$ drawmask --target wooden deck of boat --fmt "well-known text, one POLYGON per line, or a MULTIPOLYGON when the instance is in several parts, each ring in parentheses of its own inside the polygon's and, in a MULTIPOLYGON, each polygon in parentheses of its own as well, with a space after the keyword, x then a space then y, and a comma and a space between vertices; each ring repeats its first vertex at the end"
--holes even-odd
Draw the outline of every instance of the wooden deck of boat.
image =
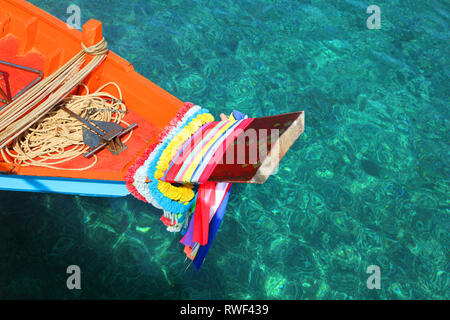
MULTIPOLYGON (((38 70, 43 70, 45 58, 41 55, 35 52, 30 52, 24 56, 18 57, 17 53, 19 45, 19 41, 11 35, 9 35, 0 40, 0 60, 1 60, 24 66, 38 70)), ((25 87, 25 86, 36 78, 36 74, 22 70, 18 71, 17 69, 6 65, 0 64, 0 85, 6 93, 8 93, 12 96, 14 96, 25 87)), ((1 101, 0 101, 0 108, 5 104, 1 101)))

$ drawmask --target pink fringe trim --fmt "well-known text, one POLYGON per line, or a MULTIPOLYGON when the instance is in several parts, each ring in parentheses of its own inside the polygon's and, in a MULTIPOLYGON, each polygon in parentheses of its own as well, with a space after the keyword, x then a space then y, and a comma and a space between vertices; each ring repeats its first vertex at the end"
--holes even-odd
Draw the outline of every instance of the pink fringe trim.
POLYGON ((147 202, 147 201, 137 190, 134 185, 134 177, 137 170, 142 166, 159 143, 168 135, 170 131, 176 127, 178 123, 182 120, 187 111, 192 108, 194 104, 187 101, 183 106, 171 120, 167 126, 162 130, 158 137, 157 142, 153 143, 149 147, 136 161, 128 170, 125 177, 126 186, 129 192, 138 199, 147 202))
POLYGON ((133 183, 134 183, 134 176, 137 170, 141 167, 151 154, 158 144, 159 143, 154 143, 149 146, 149 147, 144 153, 141 157, 139 157, 136 161, 128 170, 125 176, 125 180, 127 189, 131 192, 130 193, 138 199, 147 202, 147 200, 138 192, 133 183))

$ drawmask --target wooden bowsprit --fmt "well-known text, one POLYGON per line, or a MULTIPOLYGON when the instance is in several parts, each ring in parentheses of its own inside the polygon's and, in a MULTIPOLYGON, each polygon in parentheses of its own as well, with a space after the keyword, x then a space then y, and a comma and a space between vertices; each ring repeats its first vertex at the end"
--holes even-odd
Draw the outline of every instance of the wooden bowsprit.
POLYGON ((225 151, 222 158, 216 166, 209 177, 208 181, 219 182, 231 182, 252 183, 263 184, 268 178, 277 168, 281 160, 289 149, 304 131, 305 121, 305 116, 303 111, 289 113, 257 118, 247 127, 225 151))

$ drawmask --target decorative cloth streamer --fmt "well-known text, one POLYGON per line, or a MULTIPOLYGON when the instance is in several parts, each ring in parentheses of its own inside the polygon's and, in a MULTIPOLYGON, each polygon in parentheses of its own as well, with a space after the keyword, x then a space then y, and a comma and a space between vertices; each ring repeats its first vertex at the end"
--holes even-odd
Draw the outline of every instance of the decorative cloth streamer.
POLYGON ((148 173, 149 182, 148 184, 148 188, 152 197, 160 207, 169 212, 177 214, 182 214, 189 210, 195 200, 195 192, 193 198, 188 201, 177 201, 170 198, 162 192, 161 188, 158 187, 161 181, 156 178, 157 167, 160 163, 160 158, 168 144, 170 143, 185 126, 191 125, 191 123, 195 123, 201 115, 208 114, 208 109, 200 109, 189 116, 184 118, 182 124, 171 131, 168 135, 151 154, 152 159, 149 164, 148 173))
POLYGON ((208 241, 208 237, 210 218, 210 211, 215 201, 215 193, 216 183, 212 182, 208 182, 203 184, 199 186, 197 205, 196 203, 195 211, 194 228, 193 241, 201 245, 206 245, 208 241))
POLYGON ((185 245, 184 251, 191 260, 196 268, 200 268, 220 226, 228 202, 231 183, 223 183, 208 182, 209 177, 231 143, 251 124, 254 119, 248 119, 241 113, 235 112, 231 115, 229 120, 214 122, 212 117, 207 110, 188 103, 178 113, 168 127, 163 130, 156 143, 150 145, 148 150, 142 155, 130 169, 126 176, 127 187, 133 195, 142 200, 150 203, 164 211, 161 220, 170 232, 176 232, 183 231, 184 235, 180 242, 185 245), (195 206, 189 222, 189 212, 195 202, 195 206))
POLYGON ((169 124, 160 134, 156 142, 149 146, 149 147, 141 157, 129 169, 125 177, 126 185, 131 194, 142 201, 147 202, 159 209, 163 209, 154 197, 151 192, 148 185, 148 180, 153 180, 148 178, 148 172, 151 163, 154 163, 156 156, 164 145, 173 139, 174 135, 181 130, 192 117, 194 115, 201 110, 201 107, 195 106, 191 103, 188 102, 179 110, 175 117, 171 120, 169 124))
MULTIPOLYGON (((195 211, 184 237, 179 241, 185 245, 184 251, 189 259, 193 260, 194 266, 198 269, 201 267, 223 219, 230 193, 231 183, 219 183, 207 182, 200 185, 195 211), (209 212, 209 224, 207 233, 204 229, 206 216, 205 212, 209 212), (207 234, 208 239, 205 238, 207 234)), ((246 116, 241 113, 233 113, 230 119, 234 120, 234 116, 241 120, 246 116)))
POLYGON ((210 248, 218 230, 223 219, 224 214, 228 203, 230 193, 231 183, 219 183, 217 184, 226 186, 226 191, 224 196, 209 225, 209 236, 208 241, 206 245, 202 245, 198 250, 194 260, 193 259, 193 263, 197 270, 200 268, 210 248))
POLYGON ((253 119, 245 119, 237 121, 233 119, 227 121, 213 122, 202 127, 197 134, 193 135, 182 147, 170 163, 169 168, 166 170, 162 179, 167 182, 173 182, 184 183, 189 182, 202 183, 206 182, 217 164, 221 160, 224 153, 227 148, 237 137, 241 133, 250 125, 253 119))

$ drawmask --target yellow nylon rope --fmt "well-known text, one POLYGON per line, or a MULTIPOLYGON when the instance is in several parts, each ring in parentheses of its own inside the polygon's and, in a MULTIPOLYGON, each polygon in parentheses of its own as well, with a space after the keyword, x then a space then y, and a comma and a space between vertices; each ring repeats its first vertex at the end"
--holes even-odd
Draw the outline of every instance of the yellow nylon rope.
MULTIPOLYGON (((0 149, 0 152, 4 160, 9 163, 8 156, 13 159, 13 163, 22 166, 37 166, 58 169, 83 171, 93 167, 97 162, 97 158, 94 154, 92 163, 85 167, 81 168, 62 168, 55 166, 62 163, 67 162, 81 155, 90 148, 83 143, 82 132, 83 124, 78 120, 68 114, 64 110, 58 109, 50 112, 34 125, 15 139, 9 148, 0 149)), ((119 123, 123 123, 128 126, 129 124, 122 120, 126 112, 126 107, 122 101, 122 94, 118 84, 111 82, 104 85, 93 93, 89 93, 89 90, 86 85, 82 84, 87 92, 86 95, 72 95, 64 99, 66 107, 83 118, 88 116, 90 120, 95 120, 119 123), (105 87, 113 85, 117 88, 119 99, 110 94, 102 91, 105 87)), ((131 137, 132 132, 122 141, 125 142, 131 137)))

